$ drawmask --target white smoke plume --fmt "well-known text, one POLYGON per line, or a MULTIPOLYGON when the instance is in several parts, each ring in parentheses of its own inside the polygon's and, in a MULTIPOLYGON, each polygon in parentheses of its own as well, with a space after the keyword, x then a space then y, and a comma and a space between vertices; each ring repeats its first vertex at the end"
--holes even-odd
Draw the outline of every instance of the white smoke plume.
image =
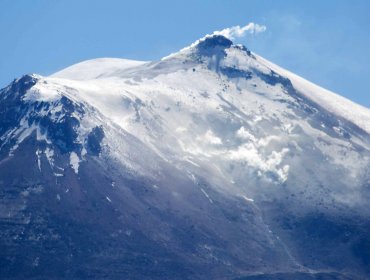
POLYGON ((267 28, 266 27, 265 25, 260 25, 256 23, 251 22, 246 25, 241 27, 239 25, 228 28, 226 28, 220 31, 216 31, 212 34, 218 35, 222 35, 232 40, 233 39, 242 37, 246 35, 247 33, 252 34, 256 34, 260 33, 265 32, 267 28))

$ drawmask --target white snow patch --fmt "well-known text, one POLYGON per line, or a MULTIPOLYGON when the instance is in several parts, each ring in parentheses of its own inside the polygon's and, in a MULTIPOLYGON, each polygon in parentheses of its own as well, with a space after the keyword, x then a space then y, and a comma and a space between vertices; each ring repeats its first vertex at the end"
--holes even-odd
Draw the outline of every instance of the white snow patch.
POLYGON ((183 127, 177 127, 175 131, 178 133, 182 133, 187 131, 187 128, 183 127))
POLYGON ((51 167, 54 167, 54 150, 53 150, 48 147, 47 147, 44 152, 49 163, 51 167))
POLYGON ((47 137, 46 133, 42 134, 39 127, 37 127, 36 131, 36 135, 37 141, 44 141, 48 144, 52 144, 52 143, 47 137))
POLYGON ((254 202, 254 199, 250 198, 246 197, 248 196, 242 195, 243 198, 248 202, 254 202))
POLYGON ((78 173, 78 172, 80 160, 78 156, 75 152, 71 152, 70 157, 70 164, 73 169, 74 170, 77 175, 78 173))
POLYGON ((283 131, 284 131, 289 134, 291 134, 294 128, 294 125, 290 123, 285 123, 287 124, 283 124, 283 131))
POLYGON ((261 147, 265 147, 269 145, 271 141, 278 141, 282 139, 278 136, 274 135, 269 135, 271 136, 268 136, 264 138, 260 138, 258 141, 258 146, 261 147))
POLYGON ((184 159, 191 164, 197 167, 200 167, 200 165, 199 165, 190 159, 188 158, 190 157, 185 157, 184 159))
POLYGON ((87 153, 87 151, 85 147, 83 147, 81 153, 81 157, 84 158, 84 157, 87 153))
POLYGON ((188 177, 194 182, 192 183, 196 183, 197 181, 195 175, 191 173, 188 173, 188 177))
POLYGON ((243 139, 248 140, 254 142, 258 141, 257 140, 248 130, 247 131, 243 125, 237 132, 236 135, 237 137, 243 139))
POLYGON ((37 148, 36 153, 38 166, 40 173, 41 171, 41 157, 42 151, 38 149, 37 148))
POLYGON ((205 136, 199 137, 196 139, 199 141, 205 141, 207 143, 214 145, 220 145, 222 144, 222 140, 214 134, 212 130, 207 130, 207 132, 203 135, 205 136))
POLYGON ((61 96, 61 92, 63 92, 64 86, 53 83, 49 83, 44 79, 40 79, 34 86, 29 89, 23 97, 23 100, 33 102, 31 101, 36 101, 51 102, 56 100, 60 98, 61 96))
POLYGON ((202 193, 204 194, 206 198, 211 202, 209 203, 213 203, 213 201, 208 194, 202 187, 201 189, 202 193))

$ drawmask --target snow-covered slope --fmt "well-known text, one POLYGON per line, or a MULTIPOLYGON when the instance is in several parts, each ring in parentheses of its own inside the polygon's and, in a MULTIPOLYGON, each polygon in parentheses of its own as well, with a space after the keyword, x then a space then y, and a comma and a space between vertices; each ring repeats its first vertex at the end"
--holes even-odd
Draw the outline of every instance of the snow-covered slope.
POLYGON ((114 75, 115 72, 120 71, 138 66, 147 63, 143 61, 137 61, 125 59, 113 58, 99 58, 81 62, 61 70, 51 75, 51 77, 62 78, 66 79, 79 80, 84 80, 97 79, 102 77, 114 75))
POLYGON ((331 112, 339 116, 343 117, 357 125, 368 133, 370 133, 370 110, 343 97, 323 88, 316 85, 291 72, 284 69, 270 62, 259 56, 257 56, 261 63, 273 70, 290 79, 294 87, 302 94, 331 112))
MULTIPOLYGON (((22 225, 2 231, 5 251, 0 260, 7 263, 6 275, 10 275, 17 262, 8 260, 13 249, 24 245, 22 239, 13 240, 7 232, 19 235, 27 228, 35 236, 29 224, 33 217, 38 217, 37 233, 50 232, 43 237, 46 242, 60 242, 55 258, 45 253, 37 244, 32 247, 32 261, 22 255, 24 269, 30 269, 43 258, 37 255, 40 250, 64 269, 70 266, 73 257, 64 258, 59 264, 57 257, 71 253, 63 244, 64 232, 74 243, 81 259, 69 271, 68 277, 73 278, 82 271, 87 275, 121 277, 129 270, 133 279, 193 279, 227 279, 244 276, 248 279, 274 279, 281 274, 296 279, 359 279, 369 276, 369 213, 370 111, 311 83, 277 66, 220 35, 209 35, 180 51, 158 61, 142 62, 119 59, 97 59, 79 63, 47 77, 35 75, 21 77, 0 92, 0 181, 4 193, 2 201, 10 213, 1 212, 4 225, 16 220, 22 225), (94 235, 91 224, 98 223, 99 232, 94 235), (70 221, 75 227, 70 232, 65 221, 70 221), (97 262, 101 274, 93 274, 97 262), (58 223, 50 222, 49 212, 58 223), (142 265, 151 273, 143 273, 142 265), (101 242, 101 246, 93 246, 94 242, 101 242), (92 258, 91 245, 95 250, 92 258)), ((43 262, 43 268, 48 277, 63 277, 43 262)))
MULTIPOLYGON (((356 181, 368 164, 368 157, 366 153, 358 152, 355 147, 359 145, 367 149, 369 143, 367 121, 369 110, 360 107, 345 99, 329 93, 274 65, 251 53, 242 46, 234 45, 223 36, 205 37, 190 47, 159 61, 130 67, 126 64, 120 69, 106 70, 106 60, 85 63, 96 67, 90 67, 71 66, 87 77, 95 76, 94 69, 105 69, 106 74, 99 74, 99 78, 80 81, 65 78, 65 70, 46 78, 42 78, 28 93, 38 100, 50 100, 51 94, 56 94, 56 99, 61 94, 73 100, 82 101, 91 106, 115 124, 140 139, 163 159, 178 164, 185 162, 203 168, 220 170, 215 177, 221 180, 226 178, 230 182, 239 182, 242 186, 247 179, 226 170, 228 165, 236 165, 241 171, 244 163, 260 177, 272 182, 284 183, 292 170, 291 160, 302 160, 301 149, 307 149, 301 141, 311 140, 312 149, 318 148, 323 158, 330 158, 356 181), (349 154, 346 158, 333 156, 333 151, 349 154)), ((340 194, 335 194, 336 198, 344 200, 340 194)), ((313 156, 310 151, 306 156, 313 156)))

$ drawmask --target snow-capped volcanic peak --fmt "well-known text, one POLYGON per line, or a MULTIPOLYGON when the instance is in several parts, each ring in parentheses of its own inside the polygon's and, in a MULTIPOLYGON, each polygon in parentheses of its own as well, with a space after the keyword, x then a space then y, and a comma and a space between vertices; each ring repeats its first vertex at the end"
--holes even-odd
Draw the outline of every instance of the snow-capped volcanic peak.
MULTIPOLYGON (((7 198, 1 218, 13 231, 11 220, 18 226, 14 234, 1 235, 13 251, 15 239, 45 241, 34 231, 23 228, 32 225, 58 243, 58 260, 63 260, 68 271, 72 263, 87 262, 90 268, 102 263, 103 277, 122 270, 122 262, 140 265, 132 278, 144 280, 142 266, 148 264, 163 279, 184 279, 183 274, 202 275, 210 270, 213 274, 198 279, 213 279, 282 271, 315 274, 347 270, 354 273, 368 260, 368 251, 362 255, 358 248, 367 248, 369 232, 360 227, 369 221, 370 111, 311 83, 277 66, 219 34, 208 35, 189 46, 158 61, 146 62, 104 58, 81 62, 47 77, 27 74, 0 91, 0 199, 7 198), (311 234, 317 228, 325 231, 323 240, 311 234), (343 222, 345 216, 354 224, 352 232, 343 222), (77 244, 73 252, 64 244, 77 244), (70 232, 71 243, 62 238, 70 232), (22 199, 15 199, 15 189, 22 199), (73 258, 74 253, 85 252, 73 258), (24 232, 31 235, 23 239, 24 232)), ((70 277, 92 274, 71 268, 70 277)), ((35 246, 32 265, 41 249, 35 246)), ((14 261, 10 279, 20 262, 14 261)), ((8 263, 11 258, 4 259, 0 253, 0 263, 8 263)), ((45 243, 43 249, 55 243, 45 243)))
MULTIPOLYGON (((77 117, 79 141, 84 142, 89 132, 95 127, 107 127, 106 123, 111 123, 136 137, 166 161, 185 162, 208 169, 214 169, 206 162, 210 160, 222 172, 218 174, 229 181, 244 181, 251 176, 278 183, 286 182, 293 169, 292 164, 307 146, 317 147, 324 158, 331 154, 317 141, 318 137, 336 145, 343 151, 343 146, 368 145, 368 127, 363 124, 363 119, 370 118, 369 110, 363 109, 359 114, 362 118, 350 111, 354 108, 351 102, 335 95, 319 96, 328 94, 323 89, 315 88, 303 80, 255 55, 243 46, 237 45, 222 35, 208 35, 189 46, 157 62, 142 62, 119 59, 98 59, 79 63, 45 78, 37 77, 37 83, 26 92, 22 100, 26 102, 48 102, 58 109, 59 100, 69 100, 73 104, 81 104, 88 113, 77 117), (253 171, 249 176, 237 173, 246 165, 253 171), (341 115, 338 109, 333 108, 331 101, 336 102, 345 114, 341 115), (94 116, 85 119, 84 115, 94 116), (230 165, 234 166, 233 170, 229 170, 230 165)), ((342 165, 351 174, 357 174, 358 166, 363 166, 368 161, 357 161, 356 148, 349 148, 347 152, 353 152, 355 157, 353 166, 342 165)))

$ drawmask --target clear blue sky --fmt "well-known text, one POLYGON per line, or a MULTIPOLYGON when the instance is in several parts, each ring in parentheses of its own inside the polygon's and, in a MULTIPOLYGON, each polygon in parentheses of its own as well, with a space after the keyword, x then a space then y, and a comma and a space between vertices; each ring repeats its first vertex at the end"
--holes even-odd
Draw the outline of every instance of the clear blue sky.
POLYGON ((314 82, 370 108, 370 1, 312 0, 303 1, 295 0, 224 0, 144 1, 138 0, 122 1, 104 0, 99 1, 89 0, 0 0, 0 87, 5 86, 14 78, 26 73, 36 73, 47 75, 72 64, 87 59, 101 57, 117 57, 141 60, 156 60, 189 44, 208 33, 228 27, 254 22, 268 26, 266 32, 253 36, 248 36, 238 40, 253 51, 274 62, 314 82))

